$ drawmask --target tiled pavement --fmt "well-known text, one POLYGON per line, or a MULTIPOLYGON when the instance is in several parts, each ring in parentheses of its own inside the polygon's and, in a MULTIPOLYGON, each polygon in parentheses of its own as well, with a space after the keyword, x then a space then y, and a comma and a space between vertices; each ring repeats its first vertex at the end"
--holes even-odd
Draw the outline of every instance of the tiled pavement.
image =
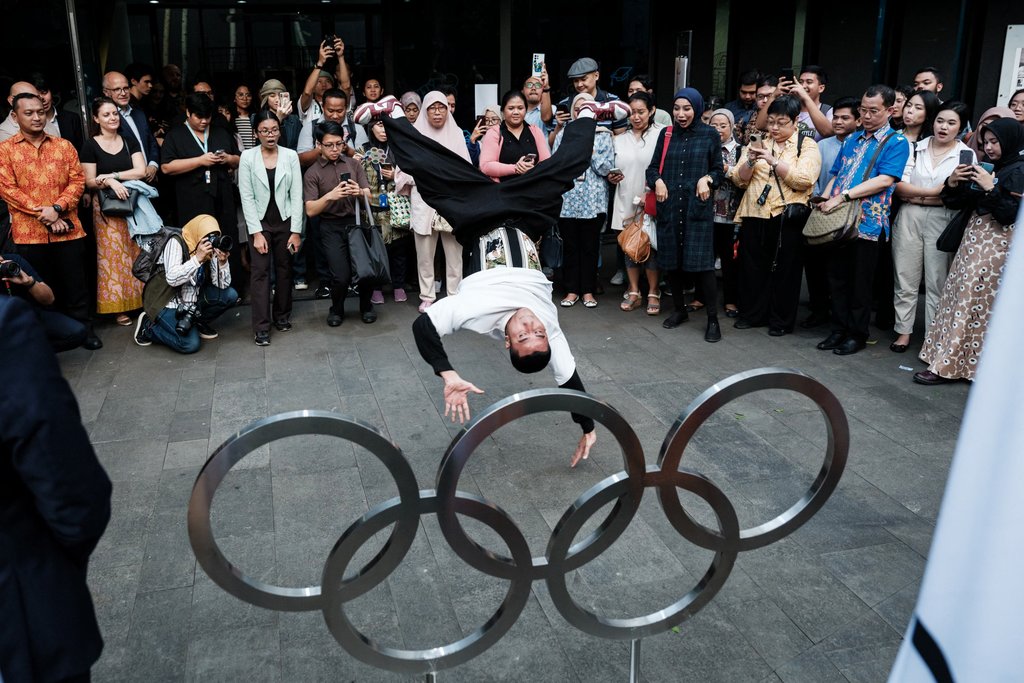
MULTIPOLYGON (((432 486, 440 456, 457 429, 443 420, 440 383, 419 358, 410 332, 414 303, 381 305, 379 323, 366 327, 353 314, 340 329, 325 327, 326 301, 297 303, 294 331, 276 334, 265 350, 252 344, 247 307, 230 311, 218 324, 222 336, 191 357, 134 345, 127 328, 103 327, 104 350, 65 353, 60 358, 99 456, 114 483, 112 521, 90 564, 90 581, 107 647, 93 674, 96 681, 299 681, 400 680, 356 662, 333 641, 319 613, 277 613, 246 605, 223 592, 196 565, 186 534, 186 505, 198 469, 218 443, 255 418, 296 409, 326 409, 353 416, 380 428, 402 447, 424 489, 432 486)), ((770 338, 763 329, 736 331, 726 322, 722 343, 705 344, 700 314, 679 330, 665 331, 657 318, 617 310, 617 290, 592 311, 579 306, 562 312, 562 321, 589 391, 613 405, 632 422, 651 464, 668 426, 697 393, 734 372, 765 366, 797 367, 822 381, 840 398, 851 422, 850 464, 836 493, 816 518, 791 536, 763 549, 741 554, 725 587, 710 605, 678 630, 643 641, 643 678, 652 681, 884 681, 914 603, 968 389, 965 385, 919 388, 899 366, 922 367, 910 354, 891 354, 886 335, 862 353, 844 359, 813 348, 823 331, 770 338)), ((322 438, 294 437, 254 452, 229 474, 214 500, 214 528, 226 556, 257 577, 293 586, 318 583, 324 560, 339 534, 369 507, 397 493, 380 462, 364 450, 322 438)), ((789 507, 817 472, 824 435, 821 417, 806 399, 786 392, 764 392, 731 403, 700 429, 682 463, 712 478, 732 499, 746 527, 789 507)), ((523 419, 500 429, 470 461, 459 487, 488 497, 510 513, 538 556, 562 511, 582 492, 622 466, 610 434, 602 429, 594 455, 574 471, 566 466, 579 432, 566 415, 548 414, 523 419)), ((508 584, 468 568, 448 548, 434 519, 424 518, 410 554, 388 581, 351 604, 352 621, 388 646, 417 648, 439 646, 474 630, 494 612, 508 584)), ((626 534, 600 557, 569 577, 574 598, 609 616, 636 616, 667 606, 688 591, 712 557, 676 535, 650 491, 626 534)), ((622 681, 628 679, 628 645, 589 637, 568 625, 554 607, 544 582, 535 582, 525 611, 503 641, 470 663, 440 674, 440 680, 622 681)), ((476 408, 525 388, 553 385, 550 373, 518 376, 498 343, 466 332, 446 342, 457 369, 488 392, 472 401, 476 408)), ((490 535, 466 523, 484 544, 490 535)), ((700 500, 685 498, 698 515, 700 500)))

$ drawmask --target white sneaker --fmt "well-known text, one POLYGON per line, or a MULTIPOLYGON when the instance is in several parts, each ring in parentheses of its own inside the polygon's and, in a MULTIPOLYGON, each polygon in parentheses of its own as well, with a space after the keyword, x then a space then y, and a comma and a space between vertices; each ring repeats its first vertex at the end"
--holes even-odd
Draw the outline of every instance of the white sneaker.
POLYGON ((617 286, 623 285, 625 281, 625 274, 623 270, 619 270, 612 276, 610 280, 610 284, 617 286))
POLYGON ((620 100, 612 100, 614 101, 603 102, 585 101, 580 106, 580 112, 588 111, 593 113, 594 117, 598 120, 621 120, 627 118, 631 113, 629 106, 620 100))
POLYGON ((365 125, 386 115, 393 115, 396 109, 404 114, 404 110, 399 101, 394 96, 388 95, 375 102, 370 102, 362 104, 355 109, 353 116, 354 121, 361 125, 365 125))

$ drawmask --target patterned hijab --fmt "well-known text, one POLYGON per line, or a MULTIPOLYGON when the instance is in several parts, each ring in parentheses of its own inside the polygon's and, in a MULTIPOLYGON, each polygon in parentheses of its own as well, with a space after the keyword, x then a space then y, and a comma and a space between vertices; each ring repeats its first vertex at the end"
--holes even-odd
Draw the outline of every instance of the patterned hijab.
POLYGON ((434 127, 429 121, 429 107, 437 103, 441 103, 448 107, 447 97, 437 90, 429 92, 424 96, 420 114, 413 125, 424 136, 434 140, 443 146, 454 152, 468 162, 471 162, 464 135, 455 121, 450 111, 447 112, 444 124, 440 129, 434 127))

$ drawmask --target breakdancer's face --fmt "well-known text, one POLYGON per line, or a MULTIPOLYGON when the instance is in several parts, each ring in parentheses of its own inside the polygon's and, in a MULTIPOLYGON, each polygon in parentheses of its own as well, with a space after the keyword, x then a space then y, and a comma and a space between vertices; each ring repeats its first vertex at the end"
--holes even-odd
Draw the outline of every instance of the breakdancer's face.
POLYGON ((519 356, 526 356, 536 352, 546 351, 549 347, 549 343, 546 328, 541 320, 529 308, 519 308, 506 325, 505 332, 505 343, 507 349, 514 348, 519 356))

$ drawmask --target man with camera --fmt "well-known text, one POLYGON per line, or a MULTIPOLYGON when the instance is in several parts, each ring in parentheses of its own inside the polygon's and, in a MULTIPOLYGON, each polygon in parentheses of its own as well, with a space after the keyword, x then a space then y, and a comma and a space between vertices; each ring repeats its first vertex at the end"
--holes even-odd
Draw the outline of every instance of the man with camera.
POLYGON ((146 284, 143 294, 143 312, 136 323, 135 342, 141 346, 149 346, 155 341, 183 354, 195 353, 200 348, 200 339, 213 340, 219 335, 210 323, 238 301, 238 294, 231 286, 231 273, 227 260, 234 243, 230 236, 222 235, 216 219, 209 215, 199 215, 182 228, 181 236, 172 235, 163 247, 156 271, 146 284))
MULTIPOLYGON (((348 234, 358 207, 369 195, 369 181, 361 164, 344 155, 344 132, 338 122, 324 121, 316 125, 316 138, 321 157, 305 172, 303 193, 306 213, 310 219, 319 218, 322 245, 330 273, 329 291, 332 302, 326 321, 329 326, 336 327, 342 324, 345 316, 344 303, 351 281, 351 270, 348 234)), ((371 302, 372 288, 359 287, 359 309, 363 323, 371 324, 378 319, 371 302)), ((362 220, 369 220, 369 216, 364 216, 362 220)))
POLYGON ((52 348, 58 352, 72 349, 82 345, 87 336, 87 329, 85 325, 74 319, 50 308, 55 300, 52 289, 41 280, 38 274, 23 257, 13 254, 1 254, 0 260, 0 296, 18 297, 29 303, 41 325, 52 348))

